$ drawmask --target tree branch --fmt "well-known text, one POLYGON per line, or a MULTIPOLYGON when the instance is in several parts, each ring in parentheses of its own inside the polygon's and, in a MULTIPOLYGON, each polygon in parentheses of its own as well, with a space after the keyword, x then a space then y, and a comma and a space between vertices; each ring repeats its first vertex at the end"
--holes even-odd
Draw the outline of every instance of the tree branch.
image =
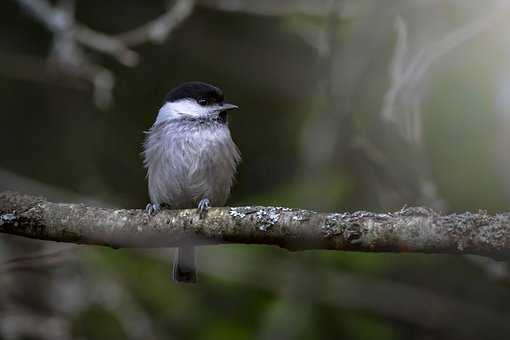
POLYGON ((187 244, 199 245, 233 243, 276 245, 291 250, 321 249, 375 252, 406 252, 429 253, 474 254, 504 259, 510 251, 510 213, 489 215, 485 212, 441 215, 427 208, 405 208, 395 213, 374 213, 361 211, 352 213, 319 213, 305 210, 276 207, 255 207, 214 208, 210 210, 206 219, 201 220, 194 210, 166 210, 151 218, 141 209, 121 210, 92 207, 80 204, 51 203, 42 198, 4 191, 0 196, 0 232, 38 239, 115 247, 171 247, 187 244))

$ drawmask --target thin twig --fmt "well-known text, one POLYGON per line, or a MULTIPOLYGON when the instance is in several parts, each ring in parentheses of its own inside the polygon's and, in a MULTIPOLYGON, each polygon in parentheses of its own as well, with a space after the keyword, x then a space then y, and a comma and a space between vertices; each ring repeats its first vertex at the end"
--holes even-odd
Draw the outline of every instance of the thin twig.
POLYGON ((175 5, 162 15, 148 23, 145 24, 130 31, 125 32, 116 36, 116 38, 128 46, 133 46, 145 43, 146 42, 163 43, 175 28, 191 15, 194 7, 194 0, 178 0, 175 5))

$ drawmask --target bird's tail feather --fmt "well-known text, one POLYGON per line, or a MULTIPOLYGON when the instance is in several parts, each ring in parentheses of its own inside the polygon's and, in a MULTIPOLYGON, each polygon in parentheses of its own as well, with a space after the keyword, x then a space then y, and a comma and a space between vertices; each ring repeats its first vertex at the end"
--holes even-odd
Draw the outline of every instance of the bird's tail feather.
POLYGON ((194 247, 182 247, 177 249, 176 255, 174 260, 173 275, 173 279, 178 282, 189 283, 196 283, 197 279, 195 256, 195 251, 194 247))

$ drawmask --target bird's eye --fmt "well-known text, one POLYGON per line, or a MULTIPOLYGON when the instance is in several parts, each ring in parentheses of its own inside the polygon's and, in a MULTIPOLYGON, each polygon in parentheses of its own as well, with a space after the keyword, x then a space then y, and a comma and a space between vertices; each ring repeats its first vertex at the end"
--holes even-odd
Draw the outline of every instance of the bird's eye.
POLYGON ((207 105, 207 100, 205 99, 199 99, 198 102, 201 106, 203 106, 207 105))

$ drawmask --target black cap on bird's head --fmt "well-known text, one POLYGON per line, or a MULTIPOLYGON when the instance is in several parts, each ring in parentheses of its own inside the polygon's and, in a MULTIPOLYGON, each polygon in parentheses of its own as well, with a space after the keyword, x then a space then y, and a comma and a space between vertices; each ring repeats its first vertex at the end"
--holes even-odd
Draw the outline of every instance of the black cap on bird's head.
POLYGON ((162 107, 160 108, 156 122, 157 123, 164 121, 186 117, 202 118, 207 117, 216 119, 217 117, 222 122, 227 122, 227 110, 238 109, 238 106, 225 102, 222 90, 215 86, 202 82, 194 81, 184 83, 170 91, 166 96, 162 107))
POLYGON ((192 100, 201 106, 217 106, 223 110, 237 109, 237 106, 229 103, 225 103, 223 92, 220 88, 200 81, 193 81, 189 82, 186 82, 171 90, 165 97, 165 103, 174 102, 181 100, 192 100))
POLYGON ((197 100, 204 99, 213 102, 220 102, 224 100, 223 93, 221 89, 217 87, 203 82, 195 81, 186 82, 178 86, 170 91, 165 98, 165 102, 173 102, 182 99, 193 99, 197 100))

